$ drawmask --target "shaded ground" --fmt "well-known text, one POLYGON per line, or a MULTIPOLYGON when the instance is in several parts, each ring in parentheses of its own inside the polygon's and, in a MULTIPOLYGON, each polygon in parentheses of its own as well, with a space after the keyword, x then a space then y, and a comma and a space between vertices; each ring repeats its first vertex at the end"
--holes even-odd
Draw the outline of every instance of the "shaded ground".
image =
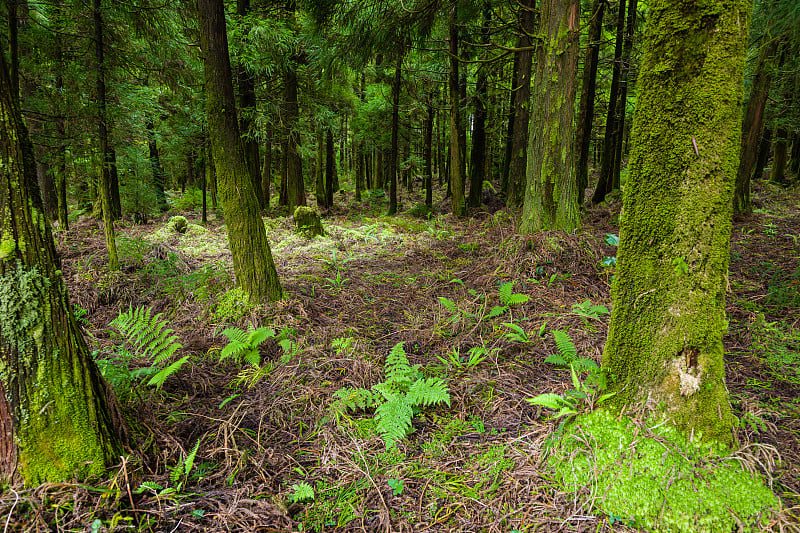
MULTIPOLYGON (((599 361, 607 329, 607 315, 587 316, 572 306, 588 301, 610 307, 610 271, 599 262, 616 251, 603 240, 613 232, 617 204, 594 209, 586 215, 586 228, 576 234, 547 233, 530 237, 517 237, 513 219, 504 210, 459 222, 446 215, 417 219, 407 215, 392 219, 355 214, 383 210, 382 199, 372 199, 351 210, 335 210, 325 218, 328 237, 311 241, 293 235, 288 218, 266 219, 286 297, 278 304, 252 309, 234 303, 223 317, 222 295, 233 286, 224 229, 218 221, 181 236, 164 230, 164 219, 141 227, 124 223, 119 231, 122 273, 104 274, 104 237, 94 221, 82 220, 57 237, 73 302, 85 312, 86 332, 98 358, 117 369, 117 391, 131 421, 131 454, 112 480, 42 486, 22 493, 5 491, 0 504, 10 530, 274 531, 627 531, 594 509, 589 491, 579 496, 559 492, 542 462, 542 446, 557 424, 525 400, 544 392, 561 392, 570 386, 569 372, 543 361, 556 350, 551 331, 568 331, 582 355, 599 361), (330 409, 333 393, 345 386, 368 387, 383 380, 385 354, 402 341, 411 363, 449 381, 451 405, 426 410, 414 418, 414 432, 395 450, 387 449, 369 418, 359 414, 335 418, 330 409), (150 364, 127 356, 107 324, 128 307, 150 306, 174 328, 190 361, 159 390, 130 382, 130 371, 150 364), (253 369, 218 357, 227 340, 220 332, 231 323, 242 327, 267 325, 295 342, 287 363, 275 338, 261 344, 261 362, 273 371, 260 379, 253 369), (498 287, 507 282, 532 299, 489 319, 491 308, 499 304, 498 287), (313 502, 292 502, 300 483, 307 483, 316 493, 313 502), (511 340, 503 323, 517 324, 528 334, 528 343, 511 340), (469 351, 478 346, 489 355, 472 367, 469 351), (447 298, 457 310, 448 309, 438 297, 447 298)), ((778 525, 790 529, 800 513, 800 230, 797 193, 766 187, 758 192, 760 212, 734 226, 728 306, 730 330, 726 337, 728 383, 735 413, 742 420, 739 441, 774 446, 781 462, 756 466, 769 475, 788 510, 778 525)), ((194 213, 185 213, 193 224, 200 218, 194 213)))

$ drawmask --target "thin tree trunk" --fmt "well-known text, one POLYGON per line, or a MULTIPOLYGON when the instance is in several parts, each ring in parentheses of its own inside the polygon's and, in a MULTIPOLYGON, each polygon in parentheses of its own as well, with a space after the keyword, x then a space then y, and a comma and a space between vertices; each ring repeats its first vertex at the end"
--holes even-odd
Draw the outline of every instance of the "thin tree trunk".
POLYGON ((217 173, 219 191, 224 210, 229 242, 237 284, 247 295, 250 301, 256 303, 266 300, 278 300, 283 296, 264 227, 260 214, 260 205, 254 190, 252 175, 247 163, 237 120, 227 40, 223 0, 198 0, 200 39, 206 84, 206 105, 211 145, 217 173))
MULTIPOLYGON (((516 103, 516 98, 518 90, 516 82, 518 78, 518 73, 521 51, 516 51, 513 56, 513 63, 511 81, 511 89, 509 92, 509 107, 506 115, 507 120, 504 155, 501 170, 501 191, 508 199, 509 191, 509 178, 513 146, 516 103)), ((521 37, 518 40, 518 46, 520 41, 521 37)))
POLYGON ((93 13, 96 67, 96 84, 98 115, 98 131, 100 155, 102 161, 99 184, 101 204, 105 236, 108 253, 108 267, 110 271, 119 271, 119 266, 113 220, 113 210, 110 187, 112 162, 108 138, 106 100, 105 71, 103 35, 103 25, 101 11, 101 0, 93 0, 93 13))
MULTIPOLYGON (((425 182, 425 188, 426 194, 425 201, 427 208, 432 208, 432 139, 434 116, 434 110, 433 105, 429 99, 426 108, 426 116, 423 128, 423 163, 424 167, 423 174, 425 182)), ((432 98, 431 94, 428 98, 432 98)))
POLYGON ((734 212, 743 215, 748 215, 753 212, 750 197, 750 181, 758 156, 759 140, 764 130, 764 117, 771 79, 770 64, 774 60, 778 45, 778 41, 774 40, 761 50, 753 81, 751 92, 748 99, 741 128, 740 160, 737 172, 735 191, 733 200, 734 212))
MULTIPOLYGON (((480 207, 483 183, 486 178, 486 128, 488 91, 487 70, 485 66, 480 66, 477 74, 474 113, 473 119, 474 121, 470 167, 470 187, 468 201, 469 207, 480 207)), ((491 11, 488 3, 484 2, 483 9, 483 25, 481 31, 481 43, 487 47, 489 43, 489 25, 491 18, 491 11)))
POLYGON ((603 24, 603 17, 607 0, 594 0, 589 31, 589 41, 584 66, 582 90, 576 134, 576 145, 580 150, 577 158, 576 175, 578 202, 582 205, 584 201, 585 192, 589 182, 588 175, 588 166, 593 125, 599 50, 601 42, 603 24))
POLYGON ((625 128, 627 104, 628 80, 631 69, 631 57, 637 14, 638 0, 628 0, 628 10, 620 74, 619 95, 618 101, 615 107, 617 116, 617 124, 615 141, 616 147, 612 170, 612 190, 620 190, 620 185, 621 166, 625 133, 625 128))
POLYGON ((527 182, 527 161, 528 153, 527 149, 530 118, 531 94, 531 80, 533 53, 533 41, 531 37, 536 31, 536 25, 535 0, 520 0, 520 28, 523 33, 519 39, 518 46, 524 49, 519 52, 519 63, 517 69, 517 77, 514 81, 514 88, 516 89, 511 161, 507 201, 507 205, 511 207, 520 207, 524 201, 527 182))
MULTIPOLYGON (((758 180, 762 179, 766 167, 768 163, 772 147, 772 129, 768 127, 764 127, 762 130, 762 134, 759 143, 758 155, 753 174, 750 179, 754 180, 758 180)), ((749 185, 747 188, 747 198, 749 202, 750 190, 749 185)))
MULTIPOLYGON (((252 176, 253 186, 262 209, 266 209, 265 200, 262 193, 260 163, 259 144, 254 131, 253 115, 256 111, 255 79, 253 73, 247 71, 246 66, 242 63, 238 63, 236 71, 239 93, 239 118, 240 130, 243 136, 243 144, 248 165, 252 176)), ((237 7, 236 12, 237 16, 244 18, 250 13, 250 0, 237 0, 237 7)))
POLYGON ((450 145, 450 171, 449 188, 451 195, 451 202, 453 214, 458 217, 466 215, 466 211, 464 191, 465 181, 462 172, 461 150, 460 145, 461 116, 460 106, 461 98, 459 86, 458 38, 457 15, 457 1, 451 8, 449 16, 449 37, 450 69, 448 81, 450 106, 450 125, 449 129, 450 145))
POLYGON ((773 139, 773 160, 770 175, 770 179, 775 182, 782 184, 788 184, 786 173, 788 158, 788 132, 785 127, 781 126, 775 128, 773 139))
POLYGON ((616 38, 612 80, 607 114, 599 179, 592 198, 592 203, 598 204, 605 200, 606 195, 613 190, 613 177, 614 157, 616 153, 616 143, 618 127, 618 113, 617 108, 620 91, 620 80, 622 68, 622 59, 625 35, 625 0, 619 0, 616 28, 617 33, 616 38))
POLYGON ((392 87, 392 112, 391 135, 391 145, 389 166, 390 184, 390 198, 388 216, 396 215, 398 206, 397 195, 398 167, 398 152, 399 148, 398 144, 399 130, 399 104, 401 87, 402 75, 403 52, 398 50, 392 87))
POLYGON ((325 187, 324 191, 325 197, 325 207, 329 209, 333 207, 334 184, 335 178, 335 155, 333 133, 332 129, 330 126, 326 128, 325 141, 325 187))
POLYGON ((274 134, 274 130, 272 126, 268 124, 267 129, 267 138, 264 152, 264 156, 262 168, 261 187, 261 192, 264 203, 263 208, 270 209, 271 193, 272 171, 272 157, 274 134))
POLYGON ((325 133, 322 124, 317 124, 316 139, 317 146, 314 172, 315 180, 315 195, 318 207, 324 209, 328 208, 325 180, 325 133))

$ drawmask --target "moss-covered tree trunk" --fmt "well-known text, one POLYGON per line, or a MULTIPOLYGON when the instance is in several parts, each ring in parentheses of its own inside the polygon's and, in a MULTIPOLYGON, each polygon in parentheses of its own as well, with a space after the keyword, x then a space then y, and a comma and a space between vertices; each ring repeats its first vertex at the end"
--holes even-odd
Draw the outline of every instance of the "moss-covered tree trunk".
POLYGON ((247 163, 237 120, 232 81, 232 73, 228 52, 225 17, 222 0, 198 0, 200 39, 206 84, 206 101, 209 132, 216 173, 219 196, 223 206, 237 284, 247 293, 250 301, 277 300, 283 296, 263 223, 251 173, 247 163))
POLYGON ((739 159, 740 113, 744 61, 749 15, 748 0, 709 0, 692 4, 677 0, 657 0, 650 3, 649 21, 638 81, 637 108, 633 128, 629 179, 624 190, 617 272, 612 290, 614 308, 602 364, 610 374, 617 408, 644 403, 688 434, 726 443, 731 441, 732 417, 725 384, 722 335, 726 327, 725 306, 734 179, 739 159))
POLYGON ((520 231, 526 233, 552 229, 571 231, 580 225, 580 214, 577 198, 573 157, 574 151, 574 107, 576 91, 580 5, 579 0, 543 0, 540 5, 541 20, 532 95, 532 119, 530 125, 527 164, 527 182, 520 231))
POLYGON ((106 399, 106 387, 93 361, 72 312, 48 221, 44 213, 36 179, 33 151, 16 102, 12 98, 11 83, 4 57, 0 54, 0 200, 2 238, 0 245, 0 477, 6 482, 22 480, 27 486, 103 473, 120 458, 121 445, 106 399))
POLYGON ((390 193, 388 215, 392 216, 396 214, 398 205, 397 198, 398 167, 399 151, 398 138, 399 140, 399 108, 402 77, 402 67, 403 59, 402 44, 397 51, 397 55, 392 85, 392 108, 391 131, 391 143, 389 163, 389 182, 390 193))

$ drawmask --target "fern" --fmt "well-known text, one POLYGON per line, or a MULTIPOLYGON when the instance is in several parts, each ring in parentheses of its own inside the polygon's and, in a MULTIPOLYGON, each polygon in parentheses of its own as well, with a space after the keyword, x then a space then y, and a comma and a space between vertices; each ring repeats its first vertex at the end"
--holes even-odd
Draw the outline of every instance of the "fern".
POLYGON ((156 374, 148 381, 148 385, 154 385, 159 389, 167 378, 177 372, 182 365, 188 361, 189 356, 185 356, 172 363, 164 368, 160 368, 173 357, 175 352, 183 346, 176 342, 177 338, 173 329, 167 327, 166 320, 161 320, 162 312, 152 316, 152 309, 139 307, 134 310, 131 306, 127 312, 123 312, 110 323, 132 347, 133 353, 137 356, 151 360, 151 366, 138 374, 145 375, 156 374))
POLYGON ((568 365, 577 359, 577 350, 574 344, 568 334, 559 330, 555 330, 553 333, 554 338, 559 354, 565 361, 564 365, 568 365))
POLYGON ((259 366, 260 362, 260 354, 258 350, 259 345, 269 338, 275 337, 275 331, 270 328, 262 327, 246 332, 238 328, 233 327, 225 329, 222 333, 229 339, 229 343, 223 348, 220 354, 220 361, 230 357, 240 363, 243 361, 255 367, 259 366))
POLYGON ((526 303, 531 299, 530 296, 519 293, 511 293, 516 282, 504 282, 499 289, 499 296, 501 303, 507 306, 518 305, 526 303))
POLYGON ((402 343, 397 343, 387 356, 385 366, 386 380, 373 386, 370 390, 359 388, 343 388, 334 393, 335 400, 331 406, 334 416, 337 420, 349 410, 353 412, 375 408, 376 430, 382 437, 387 447, 391 447, 411 432, 415 408, 422 408, 443 403, 450 405, 450 398, 445 380, 434 378, 422 378, 420 365, 410 365, 402 343))

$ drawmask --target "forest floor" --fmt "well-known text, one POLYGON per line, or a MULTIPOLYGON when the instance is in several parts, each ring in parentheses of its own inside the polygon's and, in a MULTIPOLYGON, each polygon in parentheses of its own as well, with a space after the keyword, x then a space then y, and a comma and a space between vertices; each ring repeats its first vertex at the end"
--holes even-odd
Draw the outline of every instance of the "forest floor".
MULTIPOLYGON (((197 210, 173 211, 190 219, 186 234, 171 231, 165 217, 140 226, 124 220, 117 230, 122 272, 107 274, 103 233, 95 220, 81 219, 56 237, 69 290, 96 358, 115 389, 129 424, 127 457, 112 479, 73 484, 50 484, 19 492, 5 490, 0 501, 6 529, 40 531, 538 531, 633 531, 637 523, 605 513, 590 486, 571 494, 560 489, 542 452, 562 421, 549 418, 554 413, 525 401, 545 392, 563 393, 572 387, 569 370, 544 361, 557 350, 552 331, 568 332, 580 355, 600 361, 609 319, 600 305, 610 309, 611 269, 600 262, 617 254, 605 238, 617 232, 618 200, 587 211, 584 228, 573 234, 554 232, 518 237, 514 217, 504 210, 457 221, 441 210, 428 217, 384 217, 385 198, 378 196, 356 203, 349 194, 337 194, 338 207, 324 215, 326 236, 309 239, 294 233, 290 216, 264 218, 286 298, 277 303, 252 308, 234 299, 231 262, 224 225, 215 218, 201 227, 197 210), (334 413, 334 393, 344 387, 369 387, 384 380, 386 355, 401 341, 411 364, 420 364, 424 375, 448 380, 450 404, 425 408, 413 418, 413 432, 395 447, 386 447, 369 412, 334 413), (174 329, 188 361, 157 390, 136 377, 152 363, 137 357, 109 324, 122 311, 148 306, 174 329), (275 334, 260 345, 260 368, 219 356, 228 341, 221 331, 230 326, 273 328, 275 334), (501 286, 503 290, 531 297, 521 304, 501 300, 501 286)), ((740 446, 758 444, 780 458, 755 464, 781 498, 785 510, 763 526, 793 531, 800 515, 800 218, 798 192, 760 183, 755 193, 757 213, 734 224, 727 311, 731 325, 725 338, 727 378, 740 446)))

